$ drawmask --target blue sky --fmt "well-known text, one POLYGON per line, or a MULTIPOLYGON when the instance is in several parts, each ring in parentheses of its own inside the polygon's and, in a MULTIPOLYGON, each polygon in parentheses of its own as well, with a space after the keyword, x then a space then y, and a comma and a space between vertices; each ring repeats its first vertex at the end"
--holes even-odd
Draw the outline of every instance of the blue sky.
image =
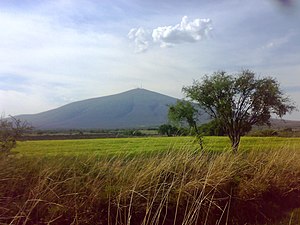
MULTIPOLYGON (((245 69, 251 69, 261 76, 274 76, 281 84, 281 88, 300 106, 300 6, 298 2, 290 0, 251 0, 189 0, 185 1, 173 0, 160 1, 128 0, 55 0, 51 1, 41 0, 37 1, 23 0, 1 0, 0 8, 0 113, 7 115, 14 115, 28 113, 35 113, 51 109, 74 101, 113 94, 140 87, 176 97, 183 97, 181 91, 182 86, 190 85, 194 79, 200 79, 204 75, 219 70, 235 73, 245 69)), ((296 112, 285 118, 300 120, 300 113, 296 112)))

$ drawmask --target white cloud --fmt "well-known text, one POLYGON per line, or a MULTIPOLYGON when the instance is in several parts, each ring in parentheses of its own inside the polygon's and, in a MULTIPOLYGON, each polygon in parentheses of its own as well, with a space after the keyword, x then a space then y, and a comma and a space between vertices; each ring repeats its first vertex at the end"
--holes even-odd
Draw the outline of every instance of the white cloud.
POLYGON ((176 24, 175 26, 165 26, 154 29, 152 33, 153 41, 160 44, 161 47, 165 47, 172 46, 179 43, 188 42, 195 42, 201 40, 206 37, 207 37, 208 33, 212 30, 211 20, 209 19, 196 19, 192 21, 189 21, 187 16, 184 16, 182 19, 180 24, 176 24))
POLYGON ((209 32, 212 30, 212 23, 210 19, 196 19, 192 21, 189 21, 187 16, 184 16, 181 21, 182 22, 173 26, 163 26, 153 29, 152 34, 152 41, 149 36, 150 32, 147 31, 142 28, 134 28, 130 30, 128 34, 128 38, 134 41, 135 45, 135 53, 145 52, 149 47, 150 41, 154 43, 158 43, 162 48, 166 47, 170 47, 180 43, 189 42, 196 42, 201 40, 207 37, 209 32))
POLYGON ((135 45, 135 52, 138 53, 144 52, 148 49, 149 45, 149 32, 145 31, 144 29, 140 27, 141 28, 134 28, 130 30, 128 34, 128 38, 134 41, 135 45))

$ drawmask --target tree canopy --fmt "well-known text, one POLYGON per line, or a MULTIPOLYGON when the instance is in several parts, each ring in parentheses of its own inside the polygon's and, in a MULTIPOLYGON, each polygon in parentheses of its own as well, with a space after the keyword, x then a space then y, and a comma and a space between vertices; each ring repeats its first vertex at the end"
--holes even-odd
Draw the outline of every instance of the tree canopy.
POLYGON ((198 133, 197 124, 197 120, 198 112, 195 108, 190 102, 186 101, 182 101, 178 100, 175 105, 171 105, 169 108, 168 115, 169 120, 177 125, 181 124, 182 125, 181 123, 186 123, 190 126, 188 127, 195 129, 195 132, 198 133))
POLYGON ((186 96, 189 100, 195 102, 207 113, 213 118, 218 120, 221 125, 225 130, 231 141, 233 151, 237 152, 240 141, 240 137, 250 131, 253 125, 259 125, 270 124, 271 115, 277 115, 281 117, 287 113, 295 109, 294 105, 291 101, 289 97, 285 96, 281 90, 278 82, 273 77, 256 78, 255 73, 249 70, 245 70, 236 75, 228 75, 225 71, 216 72, 210 76, 206 76, 200 81, 195 80, 191 86, 187 86, 182 89, 186 96))
POLYGON ((182 100, 183 101, 178 100, 175 105, 173 105, 169 107, 168 116, 169 120, 174 123, 178 125, 178 124, 187 123, 187 124, 190 128, 190 133, 195 133, 201 149, 203 148, 203 144, 202 137, 197 126, 197 122, 199 114, 199 112, 196 108, 191 102, 182 100))

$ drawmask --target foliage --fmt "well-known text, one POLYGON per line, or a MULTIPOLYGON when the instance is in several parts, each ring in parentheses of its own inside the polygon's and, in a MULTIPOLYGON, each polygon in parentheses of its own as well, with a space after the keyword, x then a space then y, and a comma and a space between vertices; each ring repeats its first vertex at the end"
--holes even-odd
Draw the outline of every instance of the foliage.
POLYGON ((27 122, 22 122, 22 121, 11 116, 10 119, 5 119, 1 117, 0 120, 0 153, 9 153, 12 148, 16 147, 17 141, 23 134, 31 129, 27 122))
POLYGON ((270 124, 270 119, 272 114, 278 115, 280 117, 295 109, 295 107, 289 98, 285 96, 280 89, 279 84, 275 79, 270 77, 262 78, 256 78, 254 73, 248 70, 245 70, 235 76, 233 75, 227 75, 226 72, 216 72, 211 76, 205 76, 202 81, 194 81, 193 85, 185 87, 183 87, 183 91, 189 99, 196 102, 213 118, 218 120, 225 129, 231 141, 233 152, 237 152, 241 137, 251 130, 253 125, 259 125, 270 124))
POLYGON ((203 124, 198 128, 200 133, 205 136, 224 136, 225 134, 224 130, 220 124, 218 120, 214 119, 207 123, 203 124))
POLYGON ((190 128, 190 133, 195 135, 198 141, 201 148, 202 149, 203 148, 202 143, 203 143, 201 134, 198 129, 197 124, 198 117, 199 112, 191 102, 182 100, 183 101, 178 100, 175 105, 171 105, 169 108, 168 115, 169 120, 174 123, 178 125, 178 124, 183 125, 182 123, 187 123, 190 128))
POLYGON ((178 134, 179 130, 178 128, 169 124, 163 124, 161 125, 160 125, 158 129, 158 133, 162 135, 173 136, 174 136, 178 134))
POLYGON ((176 104, 169 107, 168 115, 169 121, 178 126, 179 125, 185 125, 182 123, 186 123, 191 127, 189 128, 193 128, 198 129, 196 128, 197 116, 198 112, 192 104, 193 103, 191 103, 187 101, 183 101, 177 100, 176 104))

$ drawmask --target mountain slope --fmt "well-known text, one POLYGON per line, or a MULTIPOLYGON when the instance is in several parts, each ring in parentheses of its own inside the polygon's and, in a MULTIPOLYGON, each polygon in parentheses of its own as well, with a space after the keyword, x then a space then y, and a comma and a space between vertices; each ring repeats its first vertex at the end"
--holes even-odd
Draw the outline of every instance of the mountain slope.
POLYGON ((162 124, 167 122, 167 117, 168 105, 175 103, 177 99, 154 92, 143 89, 135 89, 118 94, 102 97, 84 100, 68 104, 59 108, 36 114, 16 116, 20 119, 26 120, 38 129, 85 129, 92 128, 103 129, 126 128, 148 127, 162 124))

